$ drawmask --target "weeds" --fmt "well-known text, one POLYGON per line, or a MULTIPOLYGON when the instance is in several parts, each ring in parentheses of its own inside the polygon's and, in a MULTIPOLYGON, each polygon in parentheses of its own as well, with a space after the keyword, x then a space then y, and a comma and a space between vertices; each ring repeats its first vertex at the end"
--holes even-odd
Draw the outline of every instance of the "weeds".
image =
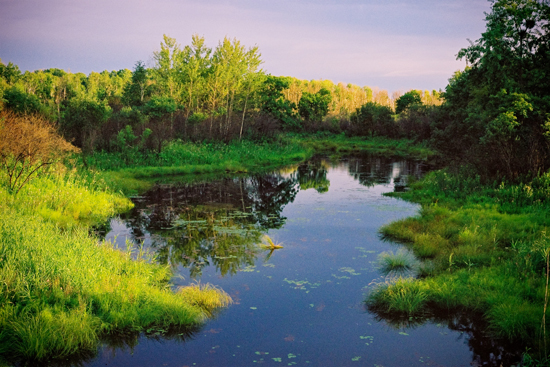
POLYGON ((169 267, 156 265, 145 252, 120 252, 109 242, 98 243, 98 239, 90 235, 89 225, 101 223, 118 212, 131 208, 131 201, 110 191, 95 175, 78 173, 57 167, 39 175, 24 186, 17 196, 9 193, 5 185, 6 176, 0 177, 0 357, 14 361, 20 359, 42 360, 53 357, 60 358, 87 350, 96 350, 100 336, 110 333, 135 333, 150 329, 167 330, 171 327, 195 326, 212 316, 217 308, 227 306, 232 300, 226 293, 207 285, 199 287, 194 285, 175 293, 170 290, 169 283, 172 274, 169 267))
POLYGON ((402 275, 416 268, 417 267, 417 263, 413 255, 408 252, 400 250, 395 253, 391 252, 383 252, 378 256, 378 260, 382 273, 386 275, 393 275, 397 274, 402 275))
POLYGON ((419 266, 418 274, 422 279, 401 281, 385 285, 371 295, 368 301, 373 309, 411 313, 421 312, 415 307, 428 307, 423 311, 428 312, 432 306, 441 309, 467 309, 484 313, 493 334, 512 340, 521 340, 528 345, 535 347, 535 353, 546 357, 546 315, 548 311, 550 268, 550 255, 546 230, 550 225, 550 218, 547 214, 550 208, 550 179, 548 174, 544 174, 526 183, 484 183, 477 177, 453 175, 444 170, 427 175, 424 179, 411 183, 412 190, 394 195, 421 203, 422 208, 417 216, 394 222, 382 228, 381 232, 385 237, 402 242, 418 257, 423 260, 419 266))

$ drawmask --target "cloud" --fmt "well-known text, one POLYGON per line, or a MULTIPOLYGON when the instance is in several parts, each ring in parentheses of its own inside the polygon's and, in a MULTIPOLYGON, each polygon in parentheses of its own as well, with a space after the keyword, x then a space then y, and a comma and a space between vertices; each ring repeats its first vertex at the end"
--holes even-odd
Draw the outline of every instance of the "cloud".
POLYGON ((287 0, 270 1, 264 0, 183 0, 161 0, 155 1, 131 0, 53 0, 48 2, 36 0, 0 0, 0 56, 5 61, 12 61, 29 70, 52 67, 70 68, 74 71, 132 68, 137 60, 148 61, 154 50, 158 49, 163 34, 168 34, 182 44, 189 44, 193 32, 205 36, 209 46, 214 47, 224 36, 235 37, 247 46, 258 45, 265 61, 264 69, 275 75, 289 75, 305 79, 328 79, 370 86, 374 79, 383 88, 425 88, 420 86, 409 85, 407 80, 436 88, 442 88, 453 71, 464 66, 454 58, 460 48, 467 46, 466 38, 478 38, 484 27, 483 12, 489 7, 486 3, 475 0, 454 1, 448 0, 388 0, 383 2, 364 0, 287 0))

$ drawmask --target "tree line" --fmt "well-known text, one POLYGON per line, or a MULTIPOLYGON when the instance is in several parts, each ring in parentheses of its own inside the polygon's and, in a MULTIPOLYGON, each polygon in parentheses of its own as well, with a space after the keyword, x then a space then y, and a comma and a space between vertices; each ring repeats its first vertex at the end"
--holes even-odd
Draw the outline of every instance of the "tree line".
MULTIPOLYGON (((134 148, 160 152, 167 142, 174 139, 193 140, 214 139, 227 140, 270 136, 279 131, 347 131, 355 135, 365 129, 350 129, 351 116, 365 103, 371 102, 394 109, 394 100, 384 91, 344 83, 335 84, 330 81, 305 81, 289 77, 276 77, 265 73, 261 66, 263 62, 257 46, 247 48, 235 39, 224 38, 215 48, 208 47, 203 37, 193 35, 190 45, 181 47, 176 40, 165 35, 158 51, 153 53, 154 66, 148 67, 141 61, 136 62, 132 71, 126 69, 108 72, 72 73, 55 68, 22 73, 16 65, 0 63, 0 98, 5 108, 19 114, 39 114, 57 123, 62 134, 89 155, 96 150, 113 151, 134 148)), ((426 98, 439 101, 438 92, 421 92, 426 98)))
POLYGON ((0 87, 1 107, 17 114, 39 114, 55 122, 63 136, 89 155, 96 150, 161 152, 168 142, 176 139, 198 141, 204 140, 265 139, 283 131, 312 133, 322 131, 358 136, 384 136, 392 138, 406 138, 427 143, 461 166, 467 165, 487 177, 502 177, 517 179, 547 171, 550 167, 550 65, 549 32, 550 6, 545 0, 493 0, 491 12, 486 17, 487 27, 481 38, 459 52, 457 57, 468 60, 469 67, 452 75, 444 92, 412 90, 403 94, 384 91, 324 80, 305 81, 294 78, 268 75, 261 67, 262 61, 258 46, 246 47, 235 39, 224 38, 215 48, 208 47, 203 37, 194 34, 190 45, 182 47, 172 38, 164 36, 159 50, 153 53, 154 66, 148 67, 139 60, 131 70, 84 74, 52 69, 21 73, 16 65, 0 63, 0 87))

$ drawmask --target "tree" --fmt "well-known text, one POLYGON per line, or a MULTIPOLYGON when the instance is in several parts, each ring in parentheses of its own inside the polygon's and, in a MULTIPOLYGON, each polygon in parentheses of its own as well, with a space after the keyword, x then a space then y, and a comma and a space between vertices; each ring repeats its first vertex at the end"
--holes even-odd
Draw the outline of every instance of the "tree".
POLYGON ((376 135, 395 136, 394 120, 393 120, 391 107, 381 105, 375 102, 368 102, 361 107, 357 109, 350 119, 353 127, 359 135, 376 135))
POLYGON ((79 150, 58 135, 55 126, 39 115, 18 115, 11 112, 2 112, 0 116, 0 167, 8 174, 8 190, 16 195, 34 175, 46 166, 52 164, 66 153, 79 150))
POLYGON ((284 98, 283 89, 288 88, 291 82, 290 78, 280 77, 276 77, 268 75, 265 80, 260 93, 261 95, 261 110, 283 123, 283 126, 287 129, 297 129, 301 128, 299 116, 296 112, 297 107, 296 104, 284 98))
POLYGON ((64 106, 62 118, 60 122, 60 128, 66 138, 73 140, 77 146, 79 146, 87 153, 93 153, 96 141, 99 135, 102 126, 110 116, 112 111, 106 101, 98 101, 86 98, 73 98, 64 106))
POLYGON ((161 97, 157 96, 153 96, 143 108, 143 112, 150 117, 152 128, 152 132, 151 136, 156 144, 157 152, 161 153, 164 142, 174 135, 173 133, 172 114, 177 110, 177 104, 173 99, 167 96, 161 97))
POLYGON ((166 35, 163 35, 163 42, 161 42, 161 50, 154 52, 153 57, 155 61, 155 66, 152 71, 155 80, 158 84, 161 90, 161 95, 167 95, 171 98, 175 99, 179 98, 181 85, 177 76, 178 71, 181 70, 182 52, 179 45, 174 38, 172 38, 166 35))
POLYGON ((14 86, 4 91, 5 106, 14 112, 20 114, 32 114, 39 113, 43 112, 43 107, 40 102, 40 101, 36 95, 27 93, 18 86, 14 86))
POLYGON ((445 98, 450 120, 444 128, 450 134, 460 129, 461 123, 467 127, 469 137, 460 144, 462 150, 468 150, 470 161, 478 167, 485 167, 488 174, 502 174, 512 179, 528 173, 535 174, 550 168, 550 101, 548 94, 550 87, 550 6, 547 1, 525 0, 493 0, 491 13, 486 15, 487 27, 481 38, 459 52, 458 58, 466 58, 471 67, 455 77, 446 89, 445 98))
POLYGON ((406 93, 400 97, 396 101, 396 105, 395 112, 398 114, 403 112, 413 106, 422 104, 422 96, 421 91, 413 90, 406 93))
POLYGON ((320 121, 327 115, 329 110, 329 106, 332 100, 331 92, 328 89, 322 88, 316 93, 304 92, 298 104, 298 110, 301 117, 306 121, 320 121))
POLYGON ((259 90, 265 78, 265 74, 259 68, 263 62, 260 57, 262 57, 258 50, 258 47, 253 47, 248 50, 245 56, 246 69, 243 77, 244 103, 239 138, 242 139, 244 123, 250 95, 259 90))
POLYGON ((145 64, 141 61, 137 61, 135 65, 134 70, 132 74, 131 81, 124 89, 123 99, 127 105, 132 106, 138 106, 143 104, 145 96, 147 96, 148 92, 148 84, 149 78, 147 69, 145 68, 145 64))

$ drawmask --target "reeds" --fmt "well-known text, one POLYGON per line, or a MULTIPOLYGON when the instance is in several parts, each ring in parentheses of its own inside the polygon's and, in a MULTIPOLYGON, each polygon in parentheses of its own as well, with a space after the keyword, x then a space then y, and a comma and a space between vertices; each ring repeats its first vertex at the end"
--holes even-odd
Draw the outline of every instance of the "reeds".
POLYGON ((137 333, 148 329, 167 330, 171 327, 196 326, 214 314, 215 309, 229 304, 232 300, 226 293, 209 285, 184 287, 177 294, 170 290, 171 268, 153 263, 147 253, 120 252, 107 242, 98 243, 98 239, 90 235, 89 225, 101 223, 114 214, 131 206, 129 200, 106 189, 104 183, 96 182, 93 175, 85 176, 59 169, 39 176, 27 184, 16 197, 12 195, 0 184, 0 357, 8 360, 61 358, 76 353, 97 348, 99 338, 107 333, 137 333))
MULTIPOLYGON (((418 274, 422 279, 398 281, 394 284, 387 284, 373 293, 369 299, 370 304, 383 310, 397 310, 408 313, 415 313, 421 307, 445 309, 465 309, 483 312, 493 333, 502 337, 522 340, 541 356, 546 356, 546 318, 549 294, 547 283, 550 260, 546 230, 550 225, 549 174, 543 174, 530 182, 518 184, 494 183, 483 184, 478 178, 466 176, 454 176, 444 171, 431 174, 412 185, 412 190, 398 195, 422 203, 422 208, 417 216, 394 222, 383 227, 381 231, 385 237, 402 242, 418 257, 422 259, 418 274)), ((405 262, 395 256, 387 256, 383 259, 388 269, 406 267, 405 262)))

